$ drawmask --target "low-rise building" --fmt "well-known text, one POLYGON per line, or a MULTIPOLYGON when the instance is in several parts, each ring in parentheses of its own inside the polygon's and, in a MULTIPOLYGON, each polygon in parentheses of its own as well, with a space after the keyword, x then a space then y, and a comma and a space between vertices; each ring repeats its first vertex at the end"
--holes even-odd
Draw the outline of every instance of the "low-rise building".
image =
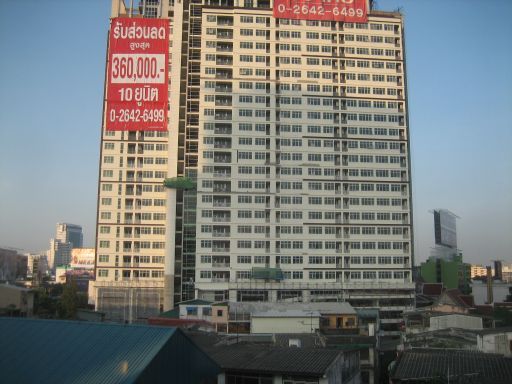
POLYGON ((337 384, 360 384, 359 351, 344 351, 329 349, 283 348, 242 344, 209 348, 208 353, 217 363, 221 367, 222 371, 218 378, 218 384, 233 383, 281 383, 285 384, 300 383, 337 384))
POLYGON ((34 304, 34 293, 30 289, 10 284, 0 284, 0 311, 9 315, 28 317, 32 316, 34 304))
POLYGON ((251 320, 254 314, 258 314, 258 319, 262 319, 264 312, 270 312, 274 315, 279 314, 279 321, 283 324, 288 321, 292 324, 298 321, 303 321, 305 324, 303 328, 307 333, 318 329, 323 330, 352 330, 357 333, 358 325, 357 318, 357 314, 354 308, 348 302, 322 302, 300 303, 281 303, 249 302, 224 302, 212 304, 212 321, 216 326, 217 331, 230 333, 245 332, 247 333, 251 331, 251 320), (311 318, 315 316, 317 311, 320 315, 319 324, 315 326, 315 321, 311 318), (295 311, 304 312, 300 315, 305 318, 303 320, 297 320, 297 316, 298 312, 292 312, 295 311), (292 311, 288 312, 291 316, 287 318, 286 311, 292 311))
POLYGON ((487 329, 477 332, 477 344, 478 350, 487 353, 494 353, 499 354, 510 357, 512 356, 512 327, 505 327, 501 328, 487 329))

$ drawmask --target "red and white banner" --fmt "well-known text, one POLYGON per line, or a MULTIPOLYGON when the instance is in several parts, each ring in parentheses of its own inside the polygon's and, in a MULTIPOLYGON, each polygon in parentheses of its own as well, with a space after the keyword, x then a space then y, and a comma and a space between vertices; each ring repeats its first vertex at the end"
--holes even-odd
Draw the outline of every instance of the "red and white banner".
POLYGON ((167 130, 168 82, 169 30, 169 21, 164 19, 122 18, 113 18, 111 24, 109 43, 109 58, 107 87, 106 130, 167 130))
POLYGON ((296 19, 305 20, 322 20, 331 21, 354 22, 365 23, 368 21, 367 14, 367 0, 274 0, 273 15, 276 18, 296 19))

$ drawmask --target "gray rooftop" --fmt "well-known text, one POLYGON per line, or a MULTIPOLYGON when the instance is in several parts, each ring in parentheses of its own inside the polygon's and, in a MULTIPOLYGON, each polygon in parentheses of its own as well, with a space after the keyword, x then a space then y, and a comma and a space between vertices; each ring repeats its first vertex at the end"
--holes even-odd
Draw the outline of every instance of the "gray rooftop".
POLYGON ((236 344, 234 345, 218 347, 209 350, 208 353, 219 365, 224 370, 231 370, 241 372, 253 372, 273 374, 299 375, 319 377, 323 376, 331 365, 342 353, 338 350, 324 349, 286 348, 278 348, 266 346, 261 346, 236 344))
POLYGON ((512 326, 510 326, 506 327, 492 328, 480 330, 476 332, 477 334, 482 335, 495 334, 504 333, 508 333, 512 332, 512 326))
POLYGON ((311 317, 320 318, 320 312, 316 311, 309 311, 288 309, 286 310, 271 310, 259 312, 252 312, 252 318, 300 318, 307 317, 307 318, 311 317))
POLYGON ((391 375, 392 378, 403 381, 411 380, 415 382, 441 376, 445 377, 449 374, 450 379, 457 383, 454 379, 458 377, 471 377, 476 380, 471 382, 502 384, 509 383, 512 376, 512 358, 506 358, 500 355, 463 350, 438 349, 420 348, 406 351, 400 356, 391 375))

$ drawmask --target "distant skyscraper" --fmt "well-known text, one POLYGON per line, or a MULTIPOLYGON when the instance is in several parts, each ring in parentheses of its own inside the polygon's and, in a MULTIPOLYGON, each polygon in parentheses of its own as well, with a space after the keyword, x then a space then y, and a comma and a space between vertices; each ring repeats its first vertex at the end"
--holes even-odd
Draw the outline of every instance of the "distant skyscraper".
POLYGON ((49 267, 53 272, 57 266, 64 265, 68 265, 71 260, 71 242, 64 243, 59 240, 55 239, 50 239, 50 248, 47 253, 49 267))
POLYGON ((74 248, 83 248, 83 238, 82 227, 78 225, 67 223, 58 223, 56 226, 56 234, 55 238, 50 239, 50 248, 47 252, 48 266, 54 273, 56 267, 62 265, 68 265, 71 260, 71 250, 74 248))
POLYGON ((83 238, 82 227, 78 225, 67 223, 58 223, 56 227, 56 239, 63 243, 67 243, 67 242, 71 243, 71 248, 83 248, 83 238))
POLYGON ((457 216, 451 212, 447 210, 443 209, 433 210, 434 216, 435 238, 435 244, 440 245, 454 249, 457 249, 456 222, 457 216))

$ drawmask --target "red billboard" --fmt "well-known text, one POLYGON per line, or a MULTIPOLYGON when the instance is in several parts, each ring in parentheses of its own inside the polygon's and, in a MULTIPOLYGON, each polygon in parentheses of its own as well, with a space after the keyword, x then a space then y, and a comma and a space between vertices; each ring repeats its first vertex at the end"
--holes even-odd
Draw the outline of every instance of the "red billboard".
POLYGON ((161 19, 123 18, 112 18, 109 40, 109 50, 107 80, 106 130, 167 130, 168 82, 169 30, 169 20, 161 19))
POLYGON ((368 21, 367 16, 367 0, 274 0, 273 15, 276 18, 296 19, 305 20, 322 20, 331 21, 354 22, 365 23, 368 21))

